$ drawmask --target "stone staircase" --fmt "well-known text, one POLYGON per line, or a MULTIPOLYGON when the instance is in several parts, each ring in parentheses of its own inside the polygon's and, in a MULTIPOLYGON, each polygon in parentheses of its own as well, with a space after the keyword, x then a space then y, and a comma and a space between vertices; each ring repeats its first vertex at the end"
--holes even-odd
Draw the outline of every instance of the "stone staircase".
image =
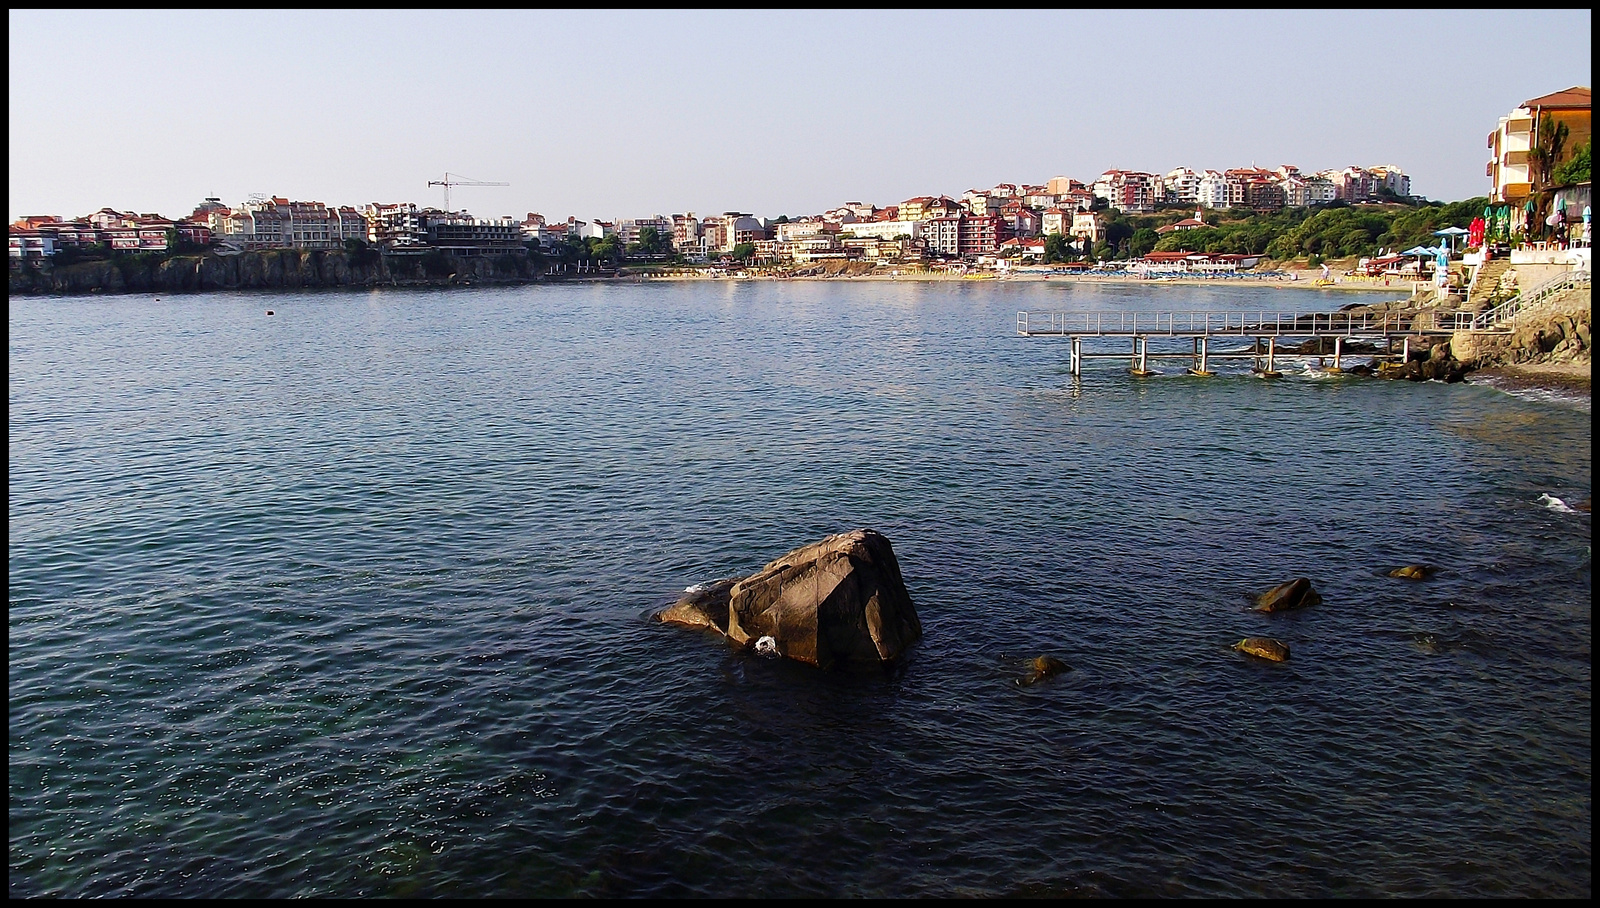
POLYGON ((1566 288, 1551 294, 1534 305, 1523 311, 1531 315, 1573 312, 1588 309, 1590 305, 1590 288, 1576 286, 1566 288))
POLYGON ((1498 294, 1501 277, 1511 266, 1510 259, 1503 258, 1492 260, 1480 266, 1474 276, 1464 308, 1468 312, 1481 312, 1502 301, 1494 298, 1498 294))

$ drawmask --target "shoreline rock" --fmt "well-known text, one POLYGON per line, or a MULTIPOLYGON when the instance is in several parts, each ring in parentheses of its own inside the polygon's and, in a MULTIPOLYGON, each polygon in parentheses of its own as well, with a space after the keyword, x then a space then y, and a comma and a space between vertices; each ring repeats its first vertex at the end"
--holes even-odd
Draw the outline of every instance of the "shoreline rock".
POLYGON ((889 541, 876 531, 861 529, 828 537, 783 555, 752 575, 691 587, 678 601, 655 615, 661 622, 683 627, 713 629, 738 646, 749 647, 761 642, 767 652, 825 668, 844 663, 883 663, 895 660, 921 636, 922 629, 889 541))

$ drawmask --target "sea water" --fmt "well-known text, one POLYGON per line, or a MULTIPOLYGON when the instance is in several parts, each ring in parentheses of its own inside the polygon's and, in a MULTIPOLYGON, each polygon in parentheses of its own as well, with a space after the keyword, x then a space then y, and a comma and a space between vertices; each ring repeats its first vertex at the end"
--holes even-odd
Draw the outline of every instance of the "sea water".
POLYGON ((1285 367, 1284 379, 1260 380, 1237 360, 1200 379, 1170 360, 1138 379, 1121 360, 1093 360, 1074 378, 1065 340, 1017 336, 1018 309, 1332 310, 1356 297, 1307 290, 999 282, 702 282, 444 290, 11 299, 9 393, 10 895, 37 896, 1569 896, 1591 895, 1590 536, 1591 420, 1587 400, 1523 399, 1482 385, 1392 382, 1285 367), (926 637, 888 670, 832 673, 754 655, 649 617, 690 585, 752 571, 794 547, 863 526, 892 541, 926 637), (1312 580, 1322 604, 1271 616, 1250 610, 1250 595, 1300 575, 1312 580), (1287 663, 1259 663, 1229 648, 1245 636, 1273 636, 1292 647, 1287 663), (1030 687, 1015 684, 1035 655, 1059 657, 1073 670, 1030 687), (1416 561, 1438 569, 1423 583, 1384 576, 1416 561))

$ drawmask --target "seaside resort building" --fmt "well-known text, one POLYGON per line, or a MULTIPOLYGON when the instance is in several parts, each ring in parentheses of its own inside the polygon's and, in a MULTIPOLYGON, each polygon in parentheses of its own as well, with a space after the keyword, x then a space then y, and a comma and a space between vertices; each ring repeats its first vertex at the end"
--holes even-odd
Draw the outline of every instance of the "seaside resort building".
POLYGON ((1486 139, 1491 156, 1484 173, 1492 182, 1491 204, 1509 206, 1512 230, 1526 230, 1527 205, 1539 187, 1540 175, 1535 172, 1536 160, 1532 153, 1544 143, 1552 143, 1559 126, 1566 126, 1566 136, 1551 166, 1552 170, 1572 157, 1578 148, 1592 141, 1591 90, 1587 87, 1577 86, 1525 101, 1499 120, 1497 127, 1486 139))

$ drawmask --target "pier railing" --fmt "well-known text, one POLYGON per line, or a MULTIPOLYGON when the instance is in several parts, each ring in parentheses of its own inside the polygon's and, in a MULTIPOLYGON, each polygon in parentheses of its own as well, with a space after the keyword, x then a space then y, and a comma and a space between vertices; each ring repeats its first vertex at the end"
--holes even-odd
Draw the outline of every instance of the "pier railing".
POLYGON ((1292 336, 1380 336, 1450 332, 1472 326, 1472 313, 1449 311, 1431 311, 1402 313, 1218 311, 1018 311, 1018 334, 1030 336, 1170 336, 1193 337, 1226 336, 1255 337, 1292 336))

